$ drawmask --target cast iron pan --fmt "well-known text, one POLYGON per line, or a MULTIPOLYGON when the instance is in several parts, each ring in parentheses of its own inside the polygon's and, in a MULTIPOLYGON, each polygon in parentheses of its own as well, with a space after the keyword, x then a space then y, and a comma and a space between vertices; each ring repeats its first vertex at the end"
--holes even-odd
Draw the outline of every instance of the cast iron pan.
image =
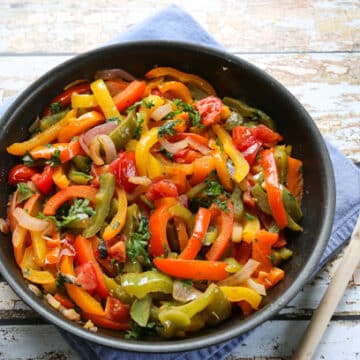
POLYGON ((109 46, 76 57, 66 62, 44 75, 20 95, 1 120, 0 135, 0 157, 1 217, 6 217, 6 206, 9 194, 12 190, 7 183, 7 173, 17 160, 7 154, 6 147, 14 142, 25 140, 28 136, 27 129, 37 116, 56 94, 60 93, 65 85, 77 79, 84 78, 91 80, 96 70, 107 68, 122 68, 139 77, 155 66, 170 66, 202 76, 214 86, 220 97, 225 95, 242 99, 269 114, 275 121, 287 144, 293 144, 293 155, 304 162, 304 191, 303 208, 304 216, 301 224, 305 232, 289 236, 289 246, 294 252, 294 257, 284 266, 286 278, 270 292, 263 302, 261 309, 244 320, 235 314, 232 318, 215 328, 204 330, 188 338, 165 341, 157 339, 139 341, 122 339, 119 333, 100 329, 97 333, 88 332, 80 326, 67 320, 30 292, 15 262, 12 251, 10 236, 0 235, 0 271, 13 289, 23 300, 48 321, 80 337, 111 347, 142 352, 173 352, 189 350, 215 344, 232 338, 248 331, 270 318, 289 302, 311 276, 324 250, 331 231, 335 206, 335 187, 331 163, 323 140, 314 122, 300 104, 284 87, 271 77, 251 64, 229 54, 209 48, 177 42, 158 41, 154 42, 135 42, 109 46))

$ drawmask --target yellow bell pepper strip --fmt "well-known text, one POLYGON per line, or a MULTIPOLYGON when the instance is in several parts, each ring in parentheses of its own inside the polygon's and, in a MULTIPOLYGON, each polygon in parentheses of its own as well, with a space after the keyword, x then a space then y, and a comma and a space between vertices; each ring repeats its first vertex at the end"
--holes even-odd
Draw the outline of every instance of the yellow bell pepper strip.
POLYGON ((238 286, 220 286, 220 290, 223 292, 230 302, 233 302, 246 301, 250 304, 253 309, 258 309, 262 299, 261 295, 260 295, 254 290, 246 287, 238 286))
POLYGON ((282 193, 280 187, 276 164, 273 150, 268 149, 261 152, 260 164, 261 164, 264 170, 265 180, 265 185, 269 202, 273 217, 280 229, 282 229, 287 226, 288 223, 287 216, 282 197, 282 193))
POLYGON ((35 270, 30 268, 26 268, 23 274, 24 278, 36 284, 46 285, 55 283, 55 278, 49 271, 43 270, 35 270))
POLYGON ((107 119, 111 119, 116 118, 120 119, 122 118, 107 88, 105 82, 101 79, 99 79, 91 83, 90 87, 106 118, 107 119))
POLYGON ((102 227, 109 212, 111 200, 113 196, 115 188, 115 176, 111 173, 105 173, 100 175, 99 179, 100 185, 99 191, 97 193, 95 199, 95 214, 91 217, 90 221, 90 225, 84 230, 83 235, 86 239, 87 238, 94 236, 102 227))
POLYGON ((58 142, 68 142, 74 137, 83 133, 89 129, 104 122, 105 120, 104 116, 100 113, 96 111, 89 111, 80 116, 69 121, 68 125, 61 129, 58 135, 58 142))
POLYGON ((142 135, 136 147, 135 155, 135 159, 137 170, 140 176, 148 176, 149 156, 151 147, 158 142, 158 134, 159 128, 155 127, 150 130, 142 135))
POLYGON ((260 231, 260 222, 257 216, 256 215, 248 214, 243 217, 243 222, 242 240, 246 242, 247 243, 252 243, 256 238, 256 234, 259 229, 260 231))
POLYGON ((233 188, 233 184, 226 164, 227 159, 225 153, 220 151, 219 147, 215 145, 215 150, 213 156, 215 161, 215 165, 216 171, 221 183, 227 192, 232 192, 233 188))
POLYGON ((224 279, 229 275, 225 269, 227 266, 226 262, 219 261, 195 260, 171 258, 167 258, 155 257, 153 262, 157 269, 168 275, 173 276, 178 278, 194 280, 200 280, 219 281, 224 279))
POLYGON ((156 271, 145 271, 147 272, 135 273, 128 273, 121 275, 121 285, 124 291, 131 296, 135 296, 139 299, 144 298, 148 294, 154 292, 161 292, 167 294, 171 294, 173 290, 173 280, 169 277, 156 271))
POLYGON ((150 152, 148 155, 148 160, 147 173, 149 178, 151 179, 155 179, 162 176, 164 172, 164 168, 161 163, 161 162, 156 159, 150 152))
POLYGON ((15 143, 6 148, 8 152, 13 155, 22 156, 37 146, 44 145, 51 143, 56 139, 60 130, 64 127, 69 123, 70 119, 74 117, 76 113, 76 110, 72 110, 67 113, 63 119, 48 128, 42 132, 41 132, 30 139, 26 141, 19 143, 15 143))
POLYGON ((95 204, 95 199, 98 189, 91 186, 81 185, 73 185, 56 193, 51 197, 47 201, 43 210, 44 215, 48 216, 51 215, 55 215, 58 208, 65 202, 70 200, 74 198, 88 198, 91 203, 95 204))
MULTIPOLYGON (((105 316, 105 312, 102 307, 100 302, 98 301, 87 292, 80 287, 74 284, 65 283, 64 285, 70 298, 73 300, 75 304, 81 308, 84 312, 101 316, 105 316)), ((62 274, 67 275, 74 276, 76 275, 74 270, 73 263, 73 257, 68 256, 64 255, 61 259, 60 266, 60 270, 62 274)))
POLYGON ((62 167, 61 165, 56 167, 52 177, 55 184, 58 188, 63 189, 67 188, 70 184, 70 182, 65 173, 63 166, 62 167))
POLYGON ((170 212, 170 208, 178 202, 175 198, 163 198, 161 204, 152 214, 149 221, 149 227, 151 235, 149 242, 149 252, 151 256, 159 256, 164 255, 165 251, 170 252, 170 248, 168 242, 166 229, 167 223, 173 216, 170 212))
POLYGON ((95 107, 99 104, 98 103, 94 95, 90 94, 79 94, 75 92, 71 94, 71 104, 72 108, 90 108, 95 107))
POLYGON ((152 114, 158 107, 162 106, 165 102, 164 98, 161 97, 157 95, 153 95, 151 94, 146 97, 142 99, 138 112, 140 115, 140 117, 143 121, 141 128, 141 135, 145 132, 149 130, 149 128, 148 123, 152 114))
POLYGON ((36 270, 40 270, 41 268, 35 261, 33 250, 31 245, 27 247, 26 247, 23 258, 20 264, 20 267, 23 273, 28 269, 30 268, 36 270))
POLYGON ((43 237, 43 232, 37 231, 30 231, 31 238, 33 249, 35 259, 36 263, 40 266, 44 266, 45 264, 45 259, 47 252, 47 248, 46 241, 43 237))
POLYGON ((176 81, 170 81, 160 84, 158 87, 161 93, 164 94, 167 92, 171 92, 170 93, 174 98, 178 98, 189 104, 193 103, 193 100, 192 95, 189 89, 183 83, 176 81))
POLYGON ((212 127, 213 130, 218 137, 223 146, 225 152, 231 159, 235 167, 234 172, 232 176, 235 182, 239 183, 245 178, 248 173, 250 168, 248 163, 241 153, 237 150, 233 144, 231 137, 220 125, 215 124, 212 127))
POLYGON ((212 86, 212 85, 202 78, 196 75, 186 73, 170 67, 158 67, 151 70, 145 74, 145 77, 151 79, 155 78, 168 76, 173 78, 183 83, 187 83, 192 84, 198 87, 210 95, 216 95, 216 92, 212 86))
MULTIPOLYGON (((12 243, 14 251, 15 260, 19 266, 23 258, 26 244, 26 240, 28 235, 28 230, 17 224, 13 230, 12 239, 12 243)), ((41 196, 38 192, 29 198, 26 202, 24 206, 24 210, 28 212, 32 216, 36 215, 39 211, 41 205, 40 198, 41 196)))
POLYGON ((103 234, 103 238, 106 242, 113 238, 121 231, 125 224, 127 211, 127 199, 125 190, 123 188, 119 188, 117 187, 116 189, 118 204, 117 212, 111 221, 111 222, 105 229, 103 234))
POLYGON ((233 227, 234 219, 234 211, 232 202, 228 200, 227 206, 228 212, 223 211, 219 209, 216 205, 212 205, 212 209, 215 224, 217 227, 219 232, 217 238, 208 251, 205 256, 207 260, 212 260, 212 261, 220 259, 229 245, 230 244, 233 227))
POLYGON ((179 258, 182 259, 194 259, 197 255, 201 248, 203 240, 205 236, 210 223, 211 217, 211 212, 209 209, 200 207, 196 216, 194 229, 190 238, 184 250, 180 253, 179 258))

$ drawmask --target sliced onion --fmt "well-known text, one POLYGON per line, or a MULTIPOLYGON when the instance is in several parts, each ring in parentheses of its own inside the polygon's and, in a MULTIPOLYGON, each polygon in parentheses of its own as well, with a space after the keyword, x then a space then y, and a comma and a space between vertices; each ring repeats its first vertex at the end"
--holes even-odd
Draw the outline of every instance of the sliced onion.
POLYGON ((75 256, 76 252, 73 246, 69 244, 67 244, 67 246, 61 250, 60 255, 60 257, 65 256, 75 256))
POLYGON ((250 278, 244 283, 247 285, 247 286, 257 292, 259 295, 266 296, 266 290, 264 285, 257 282, 250 278))
POLYGON ((45 231, 50 225, 49 221, 45 220, 39 219, 30 215, 23 209, 18 207, 14 210, 13 214, 20 226, 29 230, 34 231, 45 231))
POLYGON ((164 138, 160 138, 159 141, 165 150, 173 154, 184 149, 188 146, 188 140, 189 139, 185 138, 183 140, 173 143, 170 142, 164 138))
POLYGON ((104 164, 104 160, 102 158, 100 153, 101 149, 101 144, 98 138, 98 136, 95 136, 91 141, 89 147, 89 155, 95 165, 99 166, 104 164))
POLYGON ((105 69, 97 71, 94 76, 94 79, 100 79, 100 78, 104 80, 118 78, 122 79, 126 81, 131 81, 136 80, 136 78, 125 70, 118 68, 114 69, 105 69))
POLYGON ((147 186, 151 184, 151 179, 145 176, 130 176, 128 179, 129 182, 136 185, 142 185, 147 186))
POLYGON ((108 164, 112 162, 117 156, 116 150, 115 146, 113 142, 109 136, 104 134, 102 134, 97 136, 98 140, 102 146, 103 150, 105 154, 105 160, 106 164, 108 164))
POLYGON ((220 286, 236 286, 240 285, 249 279, 254 272, 256 270, 260 263, 257 261, 253 259, 249 259, 245 265, 236 273, 223 280, 216 283, 220 286))
POLYGON ((112 121, 110 121, 100 125, 96 126, 89 130, 87 132, 80 136, 79 141, 82 148, 85 152, 88 156, 90 152, 89 147, 90 143, 95 136, 104 134, 107 135, 111 133, 117 126, 116 122, 112 121))
POLYGON ((202 154, 205 155, 209 155, 211 152, 211 150, 207 147, 203 145, 191 138, 188 138, 188 143, 194 150, 198 151, 202 154))
POLYGON ((0 218, 0 232, 4 234, 8 234, 9 230, 9 227, 7 222, 4 218, 0 218))
POLYGON ((188 208, 188 196, 186 194, 182 194, 178 196, 178 200, 180 204, 187 208, 188 208))
POLYGON ((170 103, 167 103, 161 106, 160 106, 152 112, 151 117, 153 120, 158 121, 162 120, 162 119, 172 111, 172 107, 170 103))
POLYGON ((242 224, 236 221, 234 221, 232 233, 231 237, 232 241, 233 242, 238 243, 242 241, 242 236, 243 228, 242 224))
POLYGON ((202 295, 202 292, 198 290, 192 286, 188 286, 183 283, 183 282, 175 280, 173 284, 173 292, 172 294, 174 299, 181 302, 187 302, 195 299, 202 295))

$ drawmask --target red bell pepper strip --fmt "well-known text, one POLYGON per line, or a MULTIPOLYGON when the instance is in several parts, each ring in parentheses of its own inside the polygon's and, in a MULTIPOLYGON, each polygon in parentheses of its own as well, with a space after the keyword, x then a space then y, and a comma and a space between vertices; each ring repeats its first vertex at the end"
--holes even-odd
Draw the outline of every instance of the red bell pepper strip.
POLYGON ((229 275, 225 269, 227 265, 225 262, 216 261, 198 260, 181 259, 169 258, 160 258, 158 257, 153 260, 154 265, 161 271, 168 275, 173 276, 178 278, 196 280, 202 280, 219 281, 224 279, 229 275))
POLYGON ((265 230, 258 230, 256 233, 256 238, 252 245, 252 258, 260 263, 260 264, 257 270, 260 271, 264 271, 269 272, 273 266, 270 256, 271 254, 271 249, 273 245, 277 242, 278 238, 278 234, 269 232, 265 230))
POLYGON ((40 174, 34 174, 31 178, 31 179, 36 186, 42 193, 46 195, 49 194, 52 188, 54 183, 53 180, 53 176, 54 170, 50 165, 46 165, 48 166, 45 166, 44 171, 40 174))
POLYGON ((194 107, 197 109, 201 116, 201 123, 206 126, 216 123, 221 120, 221 114, 223 107, 222 101, 218 98, 214 96, 210 96, 200 100, 195 103, 194 107))
POLYGON ((218 228, 219 233, 215 241, 209 250, 206 254, 206 259, 214 261, 220 259, 224 253, 230 242, 233 228, 234 216, 233 204, 230 200, 227 205, 228 207, 228 212, 222 211, 216 206, 212 204, 212 210, 215 217, 215 223, 218 228))
POLYGON ((74 308, 74 305, 68 297, 60 293, 55 293, 54 298, 63 306, 68 309, 74 308))
POLYGON ((87 239, 80 235, 78 235, 75 241, 74 246, 76 252, 76 256, 77 262, 80 266, 87 263, 92 263, 96 274, 97 283, 96 290, 97 294, 102 298, 107 298, 108 294, 106 287, 104 282, 103 273, 99 265, 96 260, 92 245, 91 240, 87 239))
POLYGON ((166 197, 177 197, 179 194, 176 186, 171 180, 167 179, 160 179, 154 181, 149 185, 148 189, 145 194, 146 198, 152 201, 153 201, 166 197))
POLYGON ((96 325, 103 328, 114 330, 127 330, 130 328, 128 322, 123 323, 114 321, 114 320, 109 319, 106 317, 88 313, 86 312, 82 312, 82 317, 86 320, 90 320, 96 325))
POLYGON ((127 304, 125 304, 118 299, 114 297, 110 296, 109 295, 106 302, 105 311, 105 316, 109 319, 113 321, 124 323, 128 323, 130 320, 130 316, 129 312, 131 307, 127 304))
POLYGON ((195 224, 192 235, 187 244, 185 248, 178 257, 184 259, 194 259, 200 250, 202 245, 202 242, 206 234, 206 232, 210 223, 211 217, 211 211, 206 208, 199 208, 198 212, 195 219, 195 224))
POLYGON ((91 203, 95 203, 95 197, 98 189, 90 186, 84 185, 74 185, 69 187, 58 192, 48 199, 43 210, 44 215, 48 216, 49 215, 54 215, 59 207, 65 202, 70 200, 74 198, 88 198, 91 203))
MULTIPOLYGON (((76 85, 66 90, 52 99, 50 104, 57 103, 61 104, 60 105, 62 109, 71 103, 71 95, 75 92, 80 94, 85 93, 90 91, 90 84, 88 83, 81 83, 83 84, 76 85)), ((51 114, 51 108, 49 105, 44 111, 42 115, 43 117, 51 114)))
POLYGON ((13 166, 10 171, 8 176, 8 180, 9 184, 14 185, 15 185, 20 182, 25 182, 29 181, 32 177, 34 175, 37 173, 35 169, 26 166, 21 164, 20 164, 13 166))
POLYGON ((124 110, 143 97, 145 91, 146 83, 143 81, 134 80, 122 91, 113 97, 113 100, 117 108, 120 112, 124 110))
POLYGON ((269 150, 264 150, 261 154, 261 158, 260 162, 264 170, 265 180, 265 185, 269 202, 270 207, 275 221, 281 230, 282 229, 287 226, 287 216, 286 212, 282 198, 282 192, 280 188, 277 170, 274 154, 272 150, 268 149, 269 150))
POLYGON ((169 209, 178 202, 175 198, 163 198, 159 206, 153 213, 150 218, 149 223, 149 227, 151 235, 149 242, 149 252, 151 256, 159 256, 163 255, 167 251, 171 251, 167 240, 167 236, 166 229, 167 223, 172 216, 169 209))

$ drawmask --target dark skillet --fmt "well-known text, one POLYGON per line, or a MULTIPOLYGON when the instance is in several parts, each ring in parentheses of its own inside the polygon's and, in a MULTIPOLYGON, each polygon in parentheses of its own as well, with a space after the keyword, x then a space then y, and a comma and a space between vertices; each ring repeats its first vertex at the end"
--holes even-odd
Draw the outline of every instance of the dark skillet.
POLYGON ((174 352, 188 350, 215 344, 237 336, 255 327, 272 317, 292 299, 304 285, 313 273, 327 243, 331 230, 335 205, 335 187, 331 163, 323 140, 313 120, 299 103, 284 87, 271 77, 254 66, 238 58, 223 52, 204 47, 174 42, 158 41, 154 42, 136 42, 106 47, 73 58, 44 75, 19 96, 15 102, 1 119, 0 138, 1 155, 0 159, 1 205, 1 217, 6 217, 6 206, 11 189, 7 184, 7 175, 9 168, 15 164, 15 159, 6 153, 6 147, 14 142, 25 140, 28 136, 27 128, 56 94, 60 93, 64 86, 76 79, 85 78, 92 79, 95 72, 100 69, 120 67, 139 77, 156 65, 170 66, 202 76, 214 86, 220 97, 225 95, 237 98, 241 98, 253 106, 262 109, 274 119, 287 144, 293 144, 293 155, 304 162, 304 189, 303 210, 304 216, 301 224, 304 229, 303 233, 290 236, 289 246, 294 252, 294 256, 284 267, 286 274, 285 279, 271 291, 264 301, 260 310, 243 320, 236 313, 232 318, 215 328, 205 330, 183 340, 155 340, 133 341, 121 339, 119 333, 100 329, 97 333, 91 333, 80 326, 67 320, 30 292, 15 262, 12 251, 10 236, 0 235, 0 271, 19 297, 50 322, 85 339, 116 348, 142 352, 174 352))

